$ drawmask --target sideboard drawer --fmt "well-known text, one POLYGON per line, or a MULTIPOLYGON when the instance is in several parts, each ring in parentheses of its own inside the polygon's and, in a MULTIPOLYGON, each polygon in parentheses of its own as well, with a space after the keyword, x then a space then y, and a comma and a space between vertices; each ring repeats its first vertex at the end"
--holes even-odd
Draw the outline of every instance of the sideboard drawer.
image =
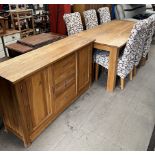
POLYGON ((76 84, 72 84, 69 88, 66 89, 68 90, 66 90, 57 97, 55 99, 55 111, 56 113, 65 108, 65 106, 66 108, 68 104, 72 102, 71 101, 76 97, 76 84))
POLYGON ((61 82, 56 85, 55 84, 54 93, 55 98, 56 97, 60 95, 67 89, 72 85, 76 83, 76 78, 74 73, 73 75, 72 75, 68 78, 65 80, 61 82))
POLYGON ((59 61, 54 64, 54 84, 57 84, 63 81, 72 75, 75 74, 76 70, 76 65, 75 54, 73 54, 67 57, 62 60, 59 61))
POLYGON ((10 42, 17 40, 18 40, 22 37, 20 37, 20 33, 14 33, 16 34, 8 35, 9 36, 4 36, 4 41, 5 43, 10 42))

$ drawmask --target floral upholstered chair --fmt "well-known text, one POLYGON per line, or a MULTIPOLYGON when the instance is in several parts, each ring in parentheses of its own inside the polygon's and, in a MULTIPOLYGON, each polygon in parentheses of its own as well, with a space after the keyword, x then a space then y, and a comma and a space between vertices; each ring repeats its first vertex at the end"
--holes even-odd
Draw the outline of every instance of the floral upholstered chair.
POLYGON ((101 7, 103 8, 99 8, 98 11, 100 19, 100 24, 106 23, 110 21, 111 21, 111 19, 110 12, 108 7, 101 7))
POLYGON ((83 31, 83 27, 80 14, 79 12, 75 12, 75 13, 66 14, 65 13, 63 17, 67 28, 68 35, 72 35, 80 32, 83 31))
MULTIPOLYGON (((146 39, 148 35, 148 28, 150 24, 149 20, 147 19, 143 19, 145 20, 138 21, 134 28, 138 31, 138 37, 139 35, 138 40, 139 38, 138 50, 136 52, 134 62, 134 67, 136 67, 138 66, 143 54, 144 48, 145 42, 146 44, 146 39)), ((133 68, 135 69, 137 68, 133 68)))
MULTIPOLYGON (((140 44, 139 35, 139 31, 136 29, 135 28, 137 23, 136 23, 132 30, 125 47, 123 53, 123 55, 118 59, 117 74, 120 77, 121 89, 124 89, 125 81, 125 77, 128 75, 130 75, 130 80, 132 80, 132 72, 134 65, 134 61, 136 52, 138 49, 140 44)), ((94 61, 96 65, 96 68, 98 68, 98 64, 99 65, 107 69, 109 68, 109 56, 106 52, 97 50, 94 54, 94 61)), ((96 78, 98 75, 98 69, 96 69, 96 78)))
POLYGON ((148 56, 148 52, 149 54, 151 44, 155 30, 155 15, 153 15, 149 17, 148 20, 150 24, 149 23, 147 34, 146 40, 144 45, 143 56, 142 54, 142 59, 145 61, 148 56))
POLYGON ((96 11, 93 9, 89 10, 83 12, 86 28, 86 29, 90 29, 95 27, 98 26, 98 21, 96 11))

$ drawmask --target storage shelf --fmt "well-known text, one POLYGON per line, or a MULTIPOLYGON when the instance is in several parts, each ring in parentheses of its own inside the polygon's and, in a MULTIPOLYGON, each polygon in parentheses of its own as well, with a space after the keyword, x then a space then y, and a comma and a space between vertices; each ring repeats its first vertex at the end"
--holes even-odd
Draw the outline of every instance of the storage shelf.
POLYGON ((18 17, 14 17, 14 20, 19 20, 17 19, 21 20, 33 18, 33 16, 24 16, 17 18, 18 17))

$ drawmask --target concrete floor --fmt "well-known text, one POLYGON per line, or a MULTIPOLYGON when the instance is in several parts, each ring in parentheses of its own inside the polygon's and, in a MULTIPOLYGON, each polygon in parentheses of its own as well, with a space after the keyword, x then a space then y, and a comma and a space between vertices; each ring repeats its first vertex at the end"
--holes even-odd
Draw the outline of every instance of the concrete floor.
POLYGON ((147 150, 155 122, 155 45, 152 45, 150 54, 147 62, 145 66, 139 68, 136 76, 132 81, 128 81, 126 85, 125 90, 121 91, 118 85, 114 92, 110 93, 106 92, 105 87, 105 81, 102 80, 102 75, 99 81, 94 83, 91 88, 65 111, 42 133, 32 144, 28 149, 25 149, 22 142, 12 134, 6 133, 2 130, 0 132, 0 150, 147 150))
POLYGON ((1 52, 0 50, 0 58, 3 58, 5 56, 4 52, 1 52))

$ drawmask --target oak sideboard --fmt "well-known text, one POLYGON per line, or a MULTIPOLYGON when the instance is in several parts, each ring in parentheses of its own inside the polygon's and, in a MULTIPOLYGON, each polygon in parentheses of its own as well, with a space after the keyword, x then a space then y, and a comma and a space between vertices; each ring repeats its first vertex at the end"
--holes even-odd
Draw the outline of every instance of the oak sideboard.
POLYGON ((76 36, 71 36, 56 42, 32 51, 23 55, 14 58, 4 62, 0 63, 0 107, 2 112, 3 120, 6 131, 12 132, 14 134, 24 142, 25 147, 28 147, 33 141, 51 122, 83 93, 90 87, 92 79, 92 57, 93 39, 87 39, 82 37, 76 36))

